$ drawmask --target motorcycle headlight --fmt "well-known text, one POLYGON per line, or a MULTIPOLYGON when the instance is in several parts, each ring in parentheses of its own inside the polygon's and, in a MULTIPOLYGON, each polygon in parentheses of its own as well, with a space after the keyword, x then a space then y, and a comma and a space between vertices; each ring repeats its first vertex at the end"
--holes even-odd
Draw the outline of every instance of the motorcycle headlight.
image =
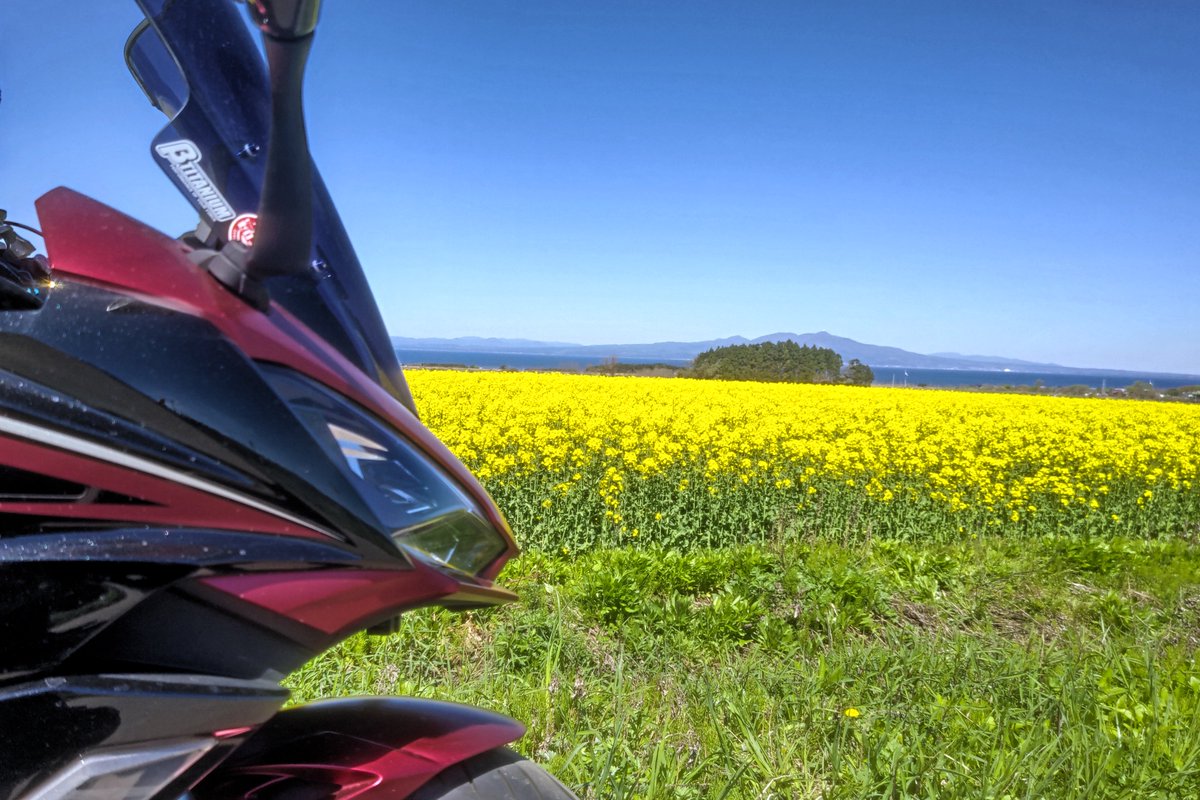
POLYGON ((273 387, 337 465, 398 546, 416 557, 474 576, 483 570, 507 549, 507 543, 471 497, 423 453, 383 423, 340 396, 317 383, 287 370, 268 368, 264 370, 273 387))

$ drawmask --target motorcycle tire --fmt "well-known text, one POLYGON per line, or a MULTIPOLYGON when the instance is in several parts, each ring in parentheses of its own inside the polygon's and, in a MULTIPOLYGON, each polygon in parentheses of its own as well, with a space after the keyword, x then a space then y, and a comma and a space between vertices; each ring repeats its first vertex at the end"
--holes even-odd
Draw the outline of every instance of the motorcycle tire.
POLYGON ((441 772, 412 795, 410 800, 579 800, 576 796, 546 771, 507 748, 497 748, 466 760, 441 772))

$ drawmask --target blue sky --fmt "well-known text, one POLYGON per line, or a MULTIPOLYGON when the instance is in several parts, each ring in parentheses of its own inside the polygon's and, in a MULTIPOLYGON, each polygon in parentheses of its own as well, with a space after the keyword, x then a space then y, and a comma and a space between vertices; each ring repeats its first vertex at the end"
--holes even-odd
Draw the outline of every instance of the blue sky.
MULTIPOLYGON (((372 3, 326 0, 306 93, 313 152, 353 238, 392 334, 415 336, 495 336, 615 343, 821 330, 914 351, 990 354, 1072 365, 1200 373, 1200 6, 1193 2, 775 2, 498 0, 372 3)), ((31 220, 33 198, 53 186, 67 184, 174 234, 193 226, 195 218, 149 157, 148 142, 163 123, 124 71, 121 45, 140 16, 133 1, 7 0, 0 63, 0 204, 16 219, 31 220)))

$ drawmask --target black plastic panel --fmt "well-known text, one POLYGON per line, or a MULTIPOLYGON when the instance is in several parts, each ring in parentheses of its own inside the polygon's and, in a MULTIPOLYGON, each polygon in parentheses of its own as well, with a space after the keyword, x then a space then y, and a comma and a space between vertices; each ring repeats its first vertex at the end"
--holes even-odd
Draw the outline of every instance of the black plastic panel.
MULTIPOLYGON (((89 487, 79 484, 11 466, 0 464, 0 502, 9 501, 35 501, 76 502, 82 500, 88 495, 89 487)), ((0 373, 0 383, 3 379, 3 373, 0 373)))
POLYGON ((10 563, 0 563, 0 664, 0 682, 22 675, 52 668, 106 625, 131 609, 150 592, 177 579, 193 568, 172 565, 65 563, 10 563))
POLYGON ((136 671, 145 669, 205 672, 247 679, 285 673, 313 656, 326 642, 301 625, 273 630, 252 620, 264 615, 257 608, 222 595, 216 606, 168 589, 189 575, 252 569, 281 569, 353 564, 360 556, 344 547, 289 537, 201 530, 117 529, 18 536, 0 540, 0 643, 0 684, 58 670, 68 659, 74 672, 136 671))
POLYGON ((271 717, 287 698, 286 691, 270 683, 231 681, 191 675, 99 675, 62 678, 26 683, 0 690, 0 800, 9 800, 51 776, 79 754, 138 742, 212 736, 215 732, 259 725, 271 717))
POLYGON ((173 590, 156 594, 152 599, 137 606, 78 649, 62 668, 68 671, 150 670, 155 671, 198 672, 246 680, 266 679, 278 681, 333 643, 331 637, 318 635, 313 630, 280 618, 246 603, 238 603, 236 613, 184 592, 173 590))

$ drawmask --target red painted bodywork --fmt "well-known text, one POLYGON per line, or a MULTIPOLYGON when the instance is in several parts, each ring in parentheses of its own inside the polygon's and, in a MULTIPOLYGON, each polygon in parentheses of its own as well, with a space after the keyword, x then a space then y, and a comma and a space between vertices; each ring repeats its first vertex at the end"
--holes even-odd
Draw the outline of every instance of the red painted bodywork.
POLYGON ((461 586, 457 580, 415 562, 412 569, 395 570, 338 569, 237 574, 202 578, 200 583, 281 615, 326 634, 332 635, 360 629, 409 609, 454 593, 461 586))
POLYGON ((512 719, 475 708, 448 703, 404 698, 355 698, 319 702, 284 711, 263 726, 222 765, 191 791, 196 800, 262 797, 292 789, 301 797, 305 788, 320 787, 320 796, 346 800, 353 798, 404 798, 449 766, 513 741, 524 734, 524 726, 512 719))
POLYGON ((59 187, 38 198, 37 208, 55 278, 87 282, 208 321, 252 359, 284 365, 304 374, 348 398, 389 423, 463 486, 506 539, 509 549, 479 576, 492 580, 507 559, 517 553, 507 521, 471 473, 408 409, 281 306, 272 303, 267 313, 260 312, 235 296, 187 258, 190 248, 109 207, 69 189, 59 187))
POLYGON ((10 464, 38 464, 38 469, 62 479, 142 500, 145 504, 61 502, 0 501, 0 513, 25 514, 37 516, 116 521, 281 534, 329 540, 328 535, 231 500, 158 477, 24 440, 0 435, 0 450, 10 464))

